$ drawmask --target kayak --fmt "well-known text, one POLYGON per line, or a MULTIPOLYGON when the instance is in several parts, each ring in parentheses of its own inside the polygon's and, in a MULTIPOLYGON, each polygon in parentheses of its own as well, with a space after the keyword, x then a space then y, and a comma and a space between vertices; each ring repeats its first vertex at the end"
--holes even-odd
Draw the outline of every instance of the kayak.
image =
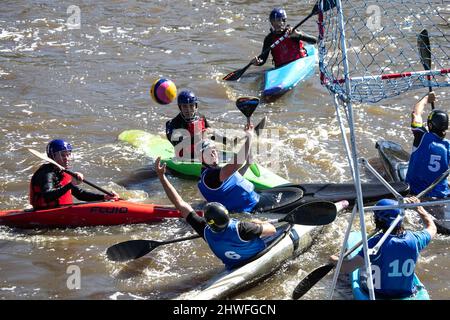
MULTIPOLYGON (((286 226, 277 229, 277 233, 278 237, 271 241, 266 248, 250 261, 239 267, 229 270, 225 269, 205 282, 205 283, 193 289, 178 296, 176 299, 197 300, 210 300, 223 299, 237 293, 242 290, 255 284, 274 273, 285 262, 289 259, 294 258, 309 248, 314 240, 321 232, 323 226, 284 225, 286 226)), ((339 206, 338 211, 344 209, 339 206)))
POLYGON ((306 45, 305 48, 307 51, 307 56, 296 60, 278 68, 271 69, 265 73, 263 96, 268 97, 277 96, 281 95, 295 87, 300 81, 304 80, 313 74, 318 60, 318 52, 314 45, 306 45))
POLYGON ((119 200, 120 201, 97 202, 80 203, 51 209, 41 210, 16 210, 0 211, 0 225, 19 228, 70 228, 91 226, 106 225, 134 224, 156 222, 166 218, 181 218, 181 213, 177 210, 167 206, 151 204, 136 203, 127 201, 119 200))
MULTIPOLYGON (((124 141, 141 150, 148 156, 154 159, 161 155, 161 162, 166 164, 168 168, 176 172, 187 176, 196 177, 200 177, 202 164, 200 162, 184 161, 176 159, 174 149, 172 145, 167 139, 160 136, 151 134, 142 130, 125 130, 118 137, 119 141, 124 141)), ((279 176, 267 169, 259 165, 258 164, 259 176, 256 176, 254 172, 249 169, 243 177, 253 183, 256 189, 262 190, 290 183, 289 181, 279 176)), ((226 156, 232 156, 231 152, 226 156)))
MULTIPOLYGON (((407 151, 404 150, 400 144, 391 141, 383 140, 378 140, 375 147, 378 149, 378 154, 387 175, 391 181, 405 181, 410 155, 407 151)), ((439 205, 426 208, 435 218, 434 222, 435 222, 438 232, 442 234, 450 234, 450 206, 448 205, 439 205)))
MULTIPOLYGON (((361 287, 360 278, 360 269, 357 269, 350 274, 350 281, 354 298, 356 300, 369 300, 369 293, 361 287)), ((417 292, 413 295, 409 297, 403 298, 393 299, 396 300, 430 300, 429 295, 425 287, 417 276, 418 275, 414 274, 413 282, 417 289, 417 292)), ((360 231, 354 231, 350 233, 349 238, 347 242, 347 249, 351 248, 355 245, 360 241, 362 237, 360 231)), ((354 257, 359 252, 359 248, 353 252, 353 253, 349 255, 350 258, 354 257)))
MULTIPOLYGON (((0 225, 4 225, 19 228, 69 228, 91 226, 148 223, 160 221, 166 218, 181 218, 181 213, 172 207, 162 205, 137 203, 120 200, 113 202, 94 202, 82 203, 45 210, 14 210, 0 211, 0 225)), ((325 201, 336 202, 347 199, 351 206, 355 203, 356 195, 352 184, 305 184, 301 185, 292 185, 259 191, 260 194, 271 199, 258 213, 287 213, 302 204, 313 201, 325 201)), ((369 202, 378 200, 391 195, 382 184, 363 184, 364 200, 369 202)), ((391 184, 398 192, 403 193, 409 189, 407 184, 400 182, 391 184)))
MULTIPOLYGON (((298 206, 311 201, 324 201, 335 202, 347 200, 352 207, 356 201, 357 197, 354 185, 349 183, 340 184, 326 183, 318 184, 291 184, 261 191, 257 191, 264 201, 260 211, 266 213, 286 213, 292 210, 298 206)), ((381 183, 365 183, 361 184, 364 203, 373 203, 384 198, 394 198, 391 192, 381 183)), ((390 184, 395 190, 401 194, 406 195, 409 190, 409 185, 404 182, 395 182, 390 184)))

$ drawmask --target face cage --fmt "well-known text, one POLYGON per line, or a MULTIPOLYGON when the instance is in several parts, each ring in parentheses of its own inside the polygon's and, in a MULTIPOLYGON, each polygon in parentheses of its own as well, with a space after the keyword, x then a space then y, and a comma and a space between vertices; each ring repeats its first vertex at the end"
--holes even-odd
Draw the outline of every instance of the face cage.
POLYGON ((74 160, 74 156, 72 152, 73 151, 63 150, 61 151, 59 151, 52 154, 52 159, 62 166, 66 168, 66 169, 74 167, 73 166, 74 160), (64 157, 63 153, 66 153, 69 152, 69 155, 65 156, 64 157), (67 164, 65 164, 65 162, 64 158, 67 158, 67 164))
MULTIPOLYGON (((190 106, 189 106, 187 111, 186 108, 186 107, 183 108, 180 104, 179 106, 180 112, 182 117, 185 121, 190 122, 198 120, 199 116, 198 115, 198 105, 199 104, 195 103, 195 106, 192 110, 190 106)), ((188 104, 183 104, 183 106, 185 106, 188 104)))

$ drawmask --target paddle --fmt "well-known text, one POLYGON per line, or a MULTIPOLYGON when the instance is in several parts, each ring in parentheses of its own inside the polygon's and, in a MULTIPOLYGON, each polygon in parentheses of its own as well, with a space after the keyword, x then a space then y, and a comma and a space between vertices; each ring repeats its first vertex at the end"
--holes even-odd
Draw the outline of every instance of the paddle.
MULTIPOLYGON (((300 298, 305 294, 318 282, 330 272, 335 266, 333 263, 328 263, 317 268, 311 272, 304 278, 301 280, 294 290, 292 298, 296 300, 300 298)), ((362 245, 362 240, 361 240, 344 254, 344 259, 362 245)), ((369 234, 368 239, 373 237, 380 230, 376 230, 369 234)))
MULTIPOLYGON (((317 201, 306 203, 294 209, 282 218, 270 220, 266 221, 271 223, 282 222, 287 222, 291 224, 314 225, 325 225, 333 222, 337 214, 337 208, 335 204, 331 202, 317 201)), ((130 240, 116 244, 108 248, 106 252, 108 259, 115 261, 125 261, 139 258, 149 253, 156 248, 162 245, 184 241, 199 238, 199 234, 187 237, 165 241, 145 240, 130 240)))
MULTIPOLYGON (((222 80, 229 81, 235 81, 239 79, 252 64, 251 60, 244 68, 236 70, 226 75, 222 80)), ((319 1, 317 1, 311 13, 293 28, 291 31, 292 32, 299 27, 310 18, 315 15, 317 15, 320 11, 319 5, 319 1)), ((287 33, 273 43, 270 47, 262 52, 260 56, 264 55, 280 43, 286 39, 290 35, 287 33)), ((323 13, 335 7, 336 5, 336 0, 324 0, 323 3, 323 13)))
MULTIPOLYGON (((43 160, 53 164, 63 171, 76 178, 78 178, 76 174, 73 172, 65 168, 53 160, 49 158, 46 154, 41 153, 36 150, 32 149, 28 149, 31 153, 43 160)), ((114 194, 98 186, 93 183, 83 179, 83 182, 104 193, 110 196, 114 197, 114 194)))
MULTIPOLYGON (((236 105, 239 110, 246 116, 247 120, 247 124, 250 125, 251 123, 251 117, 254 112, 259 104, 260 100, 256 97, 241 97, 236 100, 236 105)), ((253 173, 256 177, 260 177, 260 171, 256 163, 251 163, 250 168, 253 173)), ((264 124, 265 126, 265 118, 263 118, 264 124)), ((258 129, 258 136, 259 134, 259 127, 258 129)))
MULTIPOLYGON (((417 39, 417 43, 419 51, 421 61, 424 68, 427 71, 431 70, 431 50, 429 37, 428 33, 426 29, 425 29, 423 30, 422 30, 417 39)), ((428 81, 430 81, 432 76, 428 75, 427 77, 428 81)), ((431 103, 432 110, 434 110, 434 102, 431 103)), ((432 92, 432 88, 433 87, 429 86, 429 92, 432 92)))

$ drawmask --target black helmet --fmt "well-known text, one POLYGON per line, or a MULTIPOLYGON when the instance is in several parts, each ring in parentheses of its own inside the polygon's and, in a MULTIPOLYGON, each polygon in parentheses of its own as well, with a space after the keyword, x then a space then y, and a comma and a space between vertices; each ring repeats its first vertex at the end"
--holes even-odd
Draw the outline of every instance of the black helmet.
POLYGON ((443 111, 435 109, 429 114, 427 122, 428 127, 430 131, 443 136, 444 130, 445 132, 448 128, 449 119, 447 113, 443 111))
POLYGON ((227 209, 221 204, 217 202, 210 202, 205 205, 204 210, 204 217, 207 223, 211 228, 214 232, 219 232, 223 230, 227 227, 230 220, 227 209))

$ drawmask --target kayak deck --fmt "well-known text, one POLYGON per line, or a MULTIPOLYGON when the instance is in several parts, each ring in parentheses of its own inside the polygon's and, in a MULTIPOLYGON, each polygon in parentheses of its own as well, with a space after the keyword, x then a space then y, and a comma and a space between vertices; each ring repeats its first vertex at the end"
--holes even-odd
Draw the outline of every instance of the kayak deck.
POLYGON ((206 300, 223 299, 239 292, 240 291, 253 285, 260 280, 270 275, 278 269, 285 261, 294 257, 305 251, 311 246, 313 241, 323 228, 320 226, 311 226, 293 225, 289 232, 283 235, 280 241, 259 257, 238 268, 231 270, 225 270, 221 272, 202 285, 190 291, 180 295, 175 299, 202 300, 206 300))
MULTIPOLYGON (((148 156, 154 159, 161 155, 161 162, 166 164, 169 169, 187 176, 200 177, 202 164, 199 162, 184 161, 176 159, 174 149, 171 143, 166 139, 158 135, 154 135, 142 130, 125 130, 118 137, 120 141, 124 141, 141 150, 148 156)), ((281 185, 290 183, 290 182, 267 169, 259 165, 257 166, 261 175, 257 176, 249 168, 243 177, 254 184, 255 188, 261 190, 270 188, 281 185)))
MULTIPOLYGON (((360 269, 357 269, 350 274, 350 283, 352 288, 352 292, 355 300, 369 300, 369 294, 366 290, 362 288, 360 281, 360 269)), ((417 288, 417 292, 412 296, 404 298, 394 299, 397 300, 430 300, 429 295, 425 287, 418 278, 416 274, 414 274, 414 283, 417 288)), ((360 241, 362 237, 360 231, 355 231, 350 233, 349 238, 347 244, 347 249, 351 248, 355 245, 360 241)), ((348 257, 354 257, 358 253, 359 249, 357 249, 348 257)))
POLYGON ((301 81, 312 75, 318 60, 318 52, 314 45, 306 45, 305 48, 307 51, 308 56, 296 60, 278 68, 272 69, 265 73, 263 94, 265 97, 278 96, 290 90, 294 87, 301 81))
POLYGON ((16 210, 0 211, 0 225, 18 228, 70 228, 105 225, 109 226, 111 225, 132 224, 156 222, 166 218, 181 218, 181 213, 173 208, 161 205, 137 203, 120 200, 119 201, 97 202, 82 203, 45 210, 16 210))

